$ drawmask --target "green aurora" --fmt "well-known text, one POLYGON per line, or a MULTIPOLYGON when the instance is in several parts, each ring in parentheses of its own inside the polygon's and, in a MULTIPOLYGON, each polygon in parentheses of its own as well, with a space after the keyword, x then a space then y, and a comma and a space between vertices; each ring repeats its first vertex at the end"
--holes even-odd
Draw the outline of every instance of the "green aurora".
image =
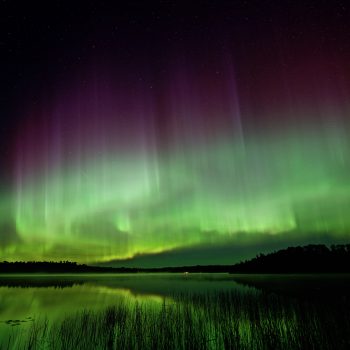
POLYGON ((21 181, 11 201, 7 199, 3 200, 2 207, 4 213, 2 227, 8 228, 8 210, 12 212, 16 239, 8 240, 0 252, 10 260, 21 259, 28 260, 67 259, 82 262, 92 262, 131 258, 136 255, 159 253, 180 248, 220 243, 240 244, 268 236, 283 236, 290 232, 312 238, 317 233, 329 233, 336 241, 346 238, 350 225, 350 186, 348 182, 349 166, 349 145, 345 127, 327 128, 320 125, 318 129, 305 127, 304 130, 255 135, 250 134, 244 138, 227 137, 220 140, 194 146, 178 147, 170 152, 160 155, 154 152, 135 153, 121 156, 109 154, 91 156, 70 166, 57 166, 38 176, 21 181))

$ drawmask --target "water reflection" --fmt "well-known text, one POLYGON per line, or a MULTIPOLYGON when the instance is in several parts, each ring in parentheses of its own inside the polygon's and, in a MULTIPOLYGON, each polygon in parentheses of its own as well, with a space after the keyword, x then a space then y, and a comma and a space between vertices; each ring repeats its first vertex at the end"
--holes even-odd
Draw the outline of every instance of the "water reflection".
POLYGON ((285 275, 279 274, 243 274, 241 275, 233 275, 234 281, 240 285, 253 288, 264 293, 272 293, 279 295, 296 298, 308 299, 327 300, 334 299, 334 301, 339 300, 350 295, 350 274, 289 274, 285 275))
POLYGON ((266 292, 301 297, 330 297, 350 294, 350 275, 239 275, 217 274, 125 274, 119 275, 25 275, 1 276, 0 281, 0 320, 2 325, 18 326, 40 317, 47 317, 51 320, 59 319, 76 312, 87 309, 97 311, 124 302, 131 304, 138 302, 146 303, 154 307, 166 301, 171 302, 172 298, 186 293, 201 294, 236 291, 244 293, 248 291, 266 292))
POLYGON ((247 288, 238 285, 228 274, 198 274, 194 275, 174 274, 139 274, 134 275, 60 275, 2 276, 0 280, 0 320, 3 325, 20 325, 27 322, 28 318, 35 319, 39 317, 46 317, 51 320, 61 319, 69 315, 85 309, 96 311, 104 309, 122 302, 129 304, 137 302, 147 303, 151 306, 161 305, 164 301, 171 302, 173 295, 188 293, 206 293, 222 291, 241 290, 247 288))
MULTIPOLYGON (((104 312, 107 308, 116 307, 127 315, 129 331, 133 332, 133 323, 139 313, 137 305, 142 305, 142 320, 152 320, 161 326, 163 318, 167 319, 168 325, 180 325, 183 316, 190 317, 184 327, 184 333, 190 323, 194 322, 200 327, 204 321, 208 323, 205 327, 212 329, 232 331, 232 321, 235 325, 240 337, 248 341, 256 331, 255 326, 258 319, 263 333, 259 334, 264 338, 267 325, 274 322, 278 325, 284 324, 285 329, 294 329, 299 338, 303 339, 304 315, 306 309, 310 328, 315 320, 327 329, 325 320, 332 314, 337 325, 343 325, 346 331, 348 328, 340 315, 348 310, 348 297, 350 290, 350 275, 245 275, 211 274, 125 274, 121 275, 50 275, 0 276, 0 344, 5 344, 7 339, 25 339, 25 331, 32 332, 33 326, 43 324, 42 320, 47 319, 50 324, 64 320, 85 310, 91 315, 95 312, 104 312), (324 312, 324 304, 329 308, 324 312)), ((142 327, 151 327, 148 331, 152 333, 151 326, 145 321, 142 327)), ((319 332, 317 328, 314 332, 317 339, 319 332)))

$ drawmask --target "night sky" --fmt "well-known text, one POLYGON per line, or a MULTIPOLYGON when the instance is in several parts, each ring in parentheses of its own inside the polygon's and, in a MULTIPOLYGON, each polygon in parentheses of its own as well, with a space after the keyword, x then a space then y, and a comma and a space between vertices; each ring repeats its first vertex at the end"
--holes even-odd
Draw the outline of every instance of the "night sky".
POLYGON ((66 1, 27 2, 3 0, 0 5, 0 70, 0 254, 3 260, 70 260, 87 263, 103 262, 115 266, 157 266, 211 264, 227 264, 265 252, 293 245, 316 243, 330 244, 348 242, 350 229, 350 6, 347 1, 124 1, 66 1))

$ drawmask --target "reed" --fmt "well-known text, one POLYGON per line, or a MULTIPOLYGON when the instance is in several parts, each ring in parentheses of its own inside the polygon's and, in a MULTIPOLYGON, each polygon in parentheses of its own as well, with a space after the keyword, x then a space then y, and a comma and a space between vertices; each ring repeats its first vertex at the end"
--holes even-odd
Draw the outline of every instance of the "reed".
POLYGON ((349 349, 350 343, 349 299, 345 299, 321 304, 316 301, 302 300, 255 292, 247 293, 230 292, 224 293, 220 292, 202 295, 192 294, 177 295, 170 299, 165 299, 162 305, 155 307, 145 303, 130 304, 126 302, 118 304, 101 312, 83 311, 52 324, 46 320, 36 321, 21 336, 2 342, 1 349, 57 349, 61 350, 84 349, 197 349, 343 349, 349 349))

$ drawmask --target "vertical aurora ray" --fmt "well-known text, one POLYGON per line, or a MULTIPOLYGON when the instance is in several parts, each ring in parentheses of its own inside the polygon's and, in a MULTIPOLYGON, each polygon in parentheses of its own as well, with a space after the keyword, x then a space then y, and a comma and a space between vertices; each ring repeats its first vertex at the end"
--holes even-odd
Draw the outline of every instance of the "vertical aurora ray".
POLYGON ((60 97, 43 102, 40 112, 31 111, 19 129, 15 160, 15 190, 13 196, 15 224, 21 243, 13 243, 7 251, 8 259, 69 259, 87 262, 129 257, 139 253, 157 252, 173 248, 220 241, 239 239, 242 232, 253 237, 263 234, 282 234, 292 231, 306 233, 329 232, 334 236, 347 234, 350 226, 348 211, 350 204, 348 127, 346 121, 347 106, 319 99, 316 104, 316 91, 311 106, 299 107, 297 119, 294 111, 281 104, 266 117, 266 108, 259 112, 247 107, 247 95, 241 103, 239 86, 233 73, 232 62, 225 61, 220 70, 221 74, 200 74, 190 67, 172 69, 159 88, 143 84, 126 84, 123 89, 110 78, 100 77, 87 86, 75 85, 60 97))

